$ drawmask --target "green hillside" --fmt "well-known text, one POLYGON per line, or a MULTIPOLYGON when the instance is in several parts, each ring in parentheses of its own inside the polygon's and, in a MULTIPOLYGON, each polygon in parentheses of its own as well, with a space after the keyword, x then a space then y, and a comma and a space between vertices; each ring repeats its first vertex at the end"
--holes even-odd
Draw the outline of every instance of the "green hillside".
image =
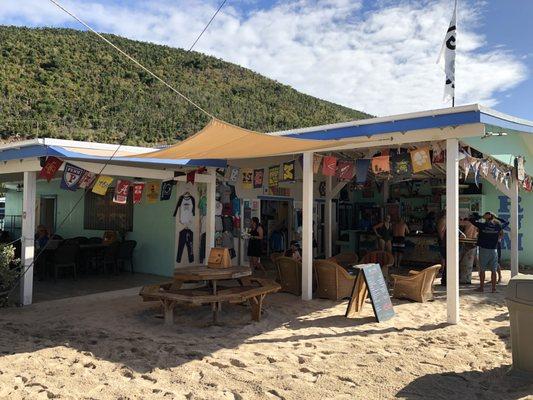
MULTIPOLYGON (((40 137, 49 137, 107 142, 115 142, 128 133, 128 144, 155 144, 175 142, 200 129, 209 119, 137 67, 114 51, 90 33, 66 29, 34 29, 0 26, 0 140, 40 137)), ((112 40, 197 103, 221 119, 243 127, 260 131, 271 131, 351 120, 366 117, 363 113, 309 96, 246 69, 210 56, 159 45, 134 41, 110 35, 112 40)))

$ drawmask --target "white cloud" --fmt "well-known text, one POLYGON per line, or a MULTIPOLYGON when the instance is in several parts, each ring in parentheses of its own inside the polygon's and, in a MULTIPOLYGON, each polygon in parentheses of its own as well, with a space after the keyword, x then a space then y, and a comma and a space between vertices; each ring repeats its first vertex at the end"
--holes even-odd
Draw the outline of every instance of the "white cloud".
MULTIPOLYGON (((362 0, 294 0, 280 2, 268 8, 255 8, 254 2, 242 1, 249 8, 241 9, 238 2, 228 3, 194 49, 241 65, 315 96, 378 115, 383 115, 447 106, 442 101, 444 74, 435 62, 451 15, 450 1, 441 0, 379 1, 372 11, 364 11, 362 0)), ((216 9, 218 1, 185 0, 181 2, 162 0, 132 4, 69 0, 64 4, 99 30, 138 39, 179 47, 188 48, 216 9)), ((483 3, 461 2, 457 68, 457 95, 459 103, 479 102, 491 106, 497 104, 498 94, 518 84, 526 78, 527 71, 520 56, 511 54, 500 46, 487 47, 484 36, 476 31, 480 24, 480 14, 483 3)), ((41 0, 4 0, 0 13, 0 23, 22 25, 52 26, 71 24, 70 17, 60 12, 49 2, 41 0)))

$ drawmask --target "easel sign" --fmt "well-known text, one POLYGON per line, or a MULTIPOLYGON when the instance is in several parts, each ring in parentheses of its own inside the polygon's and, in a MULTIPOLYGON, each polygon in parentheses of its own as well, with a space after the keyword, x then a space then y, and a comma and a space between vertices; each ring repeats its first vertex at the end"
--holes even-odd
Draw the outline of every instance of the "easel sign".
POLYGON ((390 298, 387 286, 379 264, 362 264, 354 267, 359 269, 359 273, 353 287, 351 298, 348 305, 345 317, 350 318, 356 318, 362 310, 365 300, 369 294, 375 315, 378 322, 382 322, 396 316, 390 298))

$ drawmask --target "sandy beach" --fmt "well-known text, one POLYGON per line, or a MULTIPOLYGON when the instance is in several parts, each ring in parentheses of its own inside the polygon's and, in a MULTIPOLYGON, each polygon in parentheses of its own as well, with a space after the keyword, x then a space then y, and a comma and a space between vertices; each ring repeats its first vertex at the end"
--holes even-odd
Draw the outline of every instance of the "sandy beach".
POLYGON ((423 304, 394 300, 397 317, 380 325, 374 321, 371 305, 366 305, 362 318, 353 320, 343 318, 347 302, 320 300, 304 302, 289 294, 276 294, 267 299, 265 314, 259 323, 250 323, 248 310, 242 306, 225 306, 221 315, 222 326, 209 326, 210 312, 208 307, 182 307, 177 310, 174 327, 163 326, 156 303, 142 303, 135 289, 41 303, 24 309, 0 309, 0 398, 7 399, 316 399, 533 399, 533 385, 505 375, 511 363, 508 314, 502 286, 497 294, 472 292, 474 287, 461 287, 462 324, 455 326, 446 325, 444 293, 439 286, 436 301, 423 304))

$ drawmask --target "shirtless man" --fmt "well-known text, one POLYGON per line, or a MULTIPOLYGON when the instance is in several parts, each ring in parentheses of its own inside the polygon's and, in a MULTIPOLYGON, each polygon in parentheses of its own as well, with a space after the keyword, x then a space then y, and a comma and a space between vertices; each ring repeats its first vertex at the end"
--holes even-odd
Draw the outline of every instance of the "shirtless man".
POLYGON ((403 219, 399 218, 393 225, 392 251, 394 256, 394 266, 399 269, 402 261, 403 255, 405 248, 405 236, 409 233, 409 229, 407 225, 403 219))

